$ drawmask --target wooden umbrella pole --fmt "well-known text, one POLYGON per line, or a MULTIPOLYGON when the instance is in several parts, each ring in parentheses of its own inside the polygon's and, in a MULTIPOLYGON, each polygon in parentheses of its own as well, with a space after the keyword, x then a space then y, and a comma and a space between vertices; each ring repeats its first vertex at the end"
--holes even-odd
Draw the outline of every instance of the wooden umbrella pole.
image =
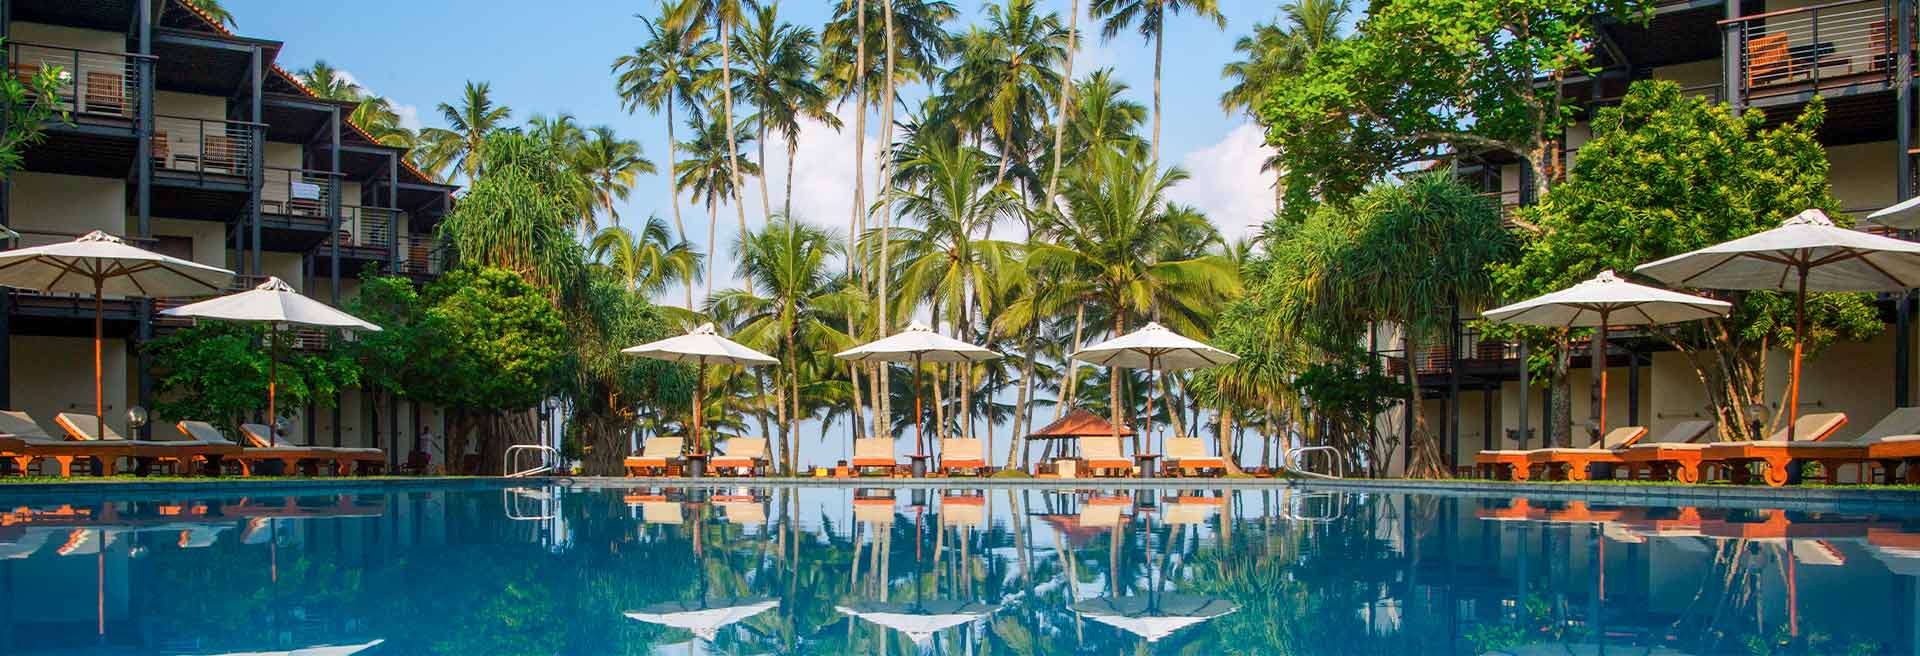
MULTIPOLYGON (((278 327, 270 325, 268 334, 270 367, 269 388, 269 404, 267 420, 270 435, 270 439, 277 439, 278 435, 277 406, 277 339, 278 327)), ((311 443, 312 435, 305 438, 311 443)))
POLYGON ((922 395, 920 387, 921 381, 921 369, 920 356, 916 354, 913 363, 914 369, 912 373, 912 378, 915 396, 916 455, 924 455, 926 451, 922 425, 923 415, 922 395))
POLYGON ((703 355, 699 360, 692 416, 692 447, 696 453, 704 454, 702 426, 703 402, 705 383, 706 360, 703 355))
POLYGON ((97 434, 104 435, 104 395, 102 353, 103 331, 103 279, 96 275, 94 279, 95 320, 94 325, 94 362, 96 402, 95 406, 96 428, 97 434))
POLYGON ((1599 311, 1600 320, 1597 329, 1593 355, 1599 388, 1599 405, 1597 410, 1599 439, 1604 440, 1607 428, 1608 383, 1607 360, 1608 317, 1610 310, 1603 306, 1599 311))
POLYGON ((1791 372, 1791 377, 1788 437, 1789 442, 1797 440, 1797 422, 1800 406, 1800 388, 1802 348, 1806 333, 1805 316, 1806 286, 1808 274, 1808 265, 1803 263, 1798 266, 1799 274, 1795 308, 1795 339, 1791 372))

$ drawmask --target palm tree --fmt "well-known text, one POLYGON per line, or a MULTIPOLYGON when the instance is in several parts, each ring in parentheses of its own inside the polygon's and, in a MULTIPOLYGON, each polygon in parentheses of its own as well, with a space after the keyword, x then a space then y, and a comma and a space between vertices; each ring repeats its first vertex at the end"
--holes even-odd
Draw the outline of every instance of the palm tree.
POLYGON ((850 345, 846 334, 832 328, 830 322, 845 302, 843 278, 829 269, 830 261, 843 255, 839 243, 823 229, 790 218, 777 217, 759 231, 742 234, 734 248, 739 274, 747 287, 722 292, 713 298, 714 315, 731 318, 736 326, 734 336, 747 344, 775 352, 786 376, 782 396, 790 409, 781 410, 788 422, 781 429, 785 471, 795 471, 802 393, 800 370, 816 353, 830 353, 850 345))
POLYGON ((369 96, 362 99, 349 116, 350 121, 364 130, 382 145, 412 150, 418 143, 417 135, 410 129, 402 125, 402 120, 389 99, 377 96, 369 96))
POLYGON ((1111 68, 1094 71, 1074 84, 1073 96, 1077 99, 1077 111, 1068 119, 1065 131, 1064 153, 1056 153, 1064 170, 1099 164, 1098 153, 1115 152, 1125 154, 1144 153, 1147 145, 1137 132, 1147 118, 1147 107, 1124 97, 1130 86, 1113 77, 1111 68))
MULTIPOLYGON (((639 174, 652 174, 658 172, 654 164, 643 156, 639 142, 619 138, 610 126, 601 125, 588 129, 585 140, 574 153, 576 169, 588 178, 590 190, 593 196, 590 206, 606 213, 616 228, 621 224, 616 201, 627 200, 639 174)), ((598 222, 593 219, 594 213, 589 211, 585 225, 588 232, 598 231, 598 222)))
POLYGON ((1226 18, 1219 10, 1216 0, 1093 0, 1089 10, 1092 16, 1106 18, 1102 28, 1103 38, 1110 40, 1137 21, 1139 35, 1153 42, 1155 50, 1152 108, 1151 162, 1158 167, 1161 136, 1161 88, 1164 51, 1165 22, 1169 15, 1189 12, 1215 23, 1221 29, 1225 28, 1226 18))
POLYGON ((238 26, 233 14, 222 5, 220 0, 183 0, 188 4, 196 8, 214 22, 230 29, 238 26))
POLYGON ((295 76, 300 82, 317 96, 324 99, 348 101, 359 101, 364 95, 364 90, 336 69, 330 66, 325 60, 316 60, 311 67, 296 71, 295 76))
POLYGON ((1004 181, 1010 164, 1017 159, 1025 159, 1022 144, 1033 140, 1033 126, 1039 125, 1049 102, 1049 90, 1060 85, 1060 75, 1054 67, 1065 58, 1069 36, 1056 13, 1041 13, 1033 0, 1007 0, 1005 6, 987 6, 987 29, 970 39, 958 65, 943 78, 943 85, 961 98, 957 105, 961 115, 983 122, 995 139, 1001 159, 993 183, 1004 181))
MULTIPOLYGON (((742 58, 746 65, 738 84, 738 93, 758 111, 754 121, 759 135, 759 159, 764 164, 767 160, 765 149, 770 133, 777 132, 787 144, 786 200, 782 215, 791 214, 793 162, 802 118, 818 121, 838 130, 841 122, 826 109, 830 101, 826 92, 813 78, 818 38, 812 28, 800 27, 778 20, 777 5, 757 7, 741 32, 742 58)), ((771 221, 773 213, 765 180, 760 185, 765 219, 771 221)))
MULTIPOLYGON (((1256 111, 1276 87, 1303 72, 1313 53, 1340 38, 1339 29, 1352 11, 1348 0, 1300 0, 1282 7, 1287 19, 1287 25, 1260 23, 1254 25, 1253 34, 1236 39, 1234 50, 1245 58, 1223 65, 1221 76, 1233 82, 1232 86, 1220 96, 1220 106, 1229 115, 1239 110, 1258 122, 1256 111)), ((1262 164, 1262 171, 1276 171, 1281 164, 1277 153, 1262 164)), ((1276 182, 1276 203, 1283 201, 1284 189, 1276 182)))
MULTIPOLYGON (((674 110, 676 106, 686 109, 696 122, 706 103, 704 93, 709 84, 714 47, 687 27, 680 13, 686 11, 686 4, 673 5, 663 0, 659 6, 660 19, 656 20, 640 17, 648 38, 630 54, 618 57, 611 67, 616 74, 616 88, 625 109, 630 112, 642 107, 655 114, 665 111, 668 142, 671 149, 676 143, 674 110)), ((673 218, 680 240, 687 241, 689 237, 681 215, 679 177, 676 158, 669 156, 669 183, 671 187, 673 218)), ((693 311, 693 280, 687 279, 687 310, 693 311)))
MULTIPOLYGON (((1099 163, 1069 170, 1062 191, 1065 217, 1052 217, 1042 229, 1051 242, 1037 243, 1029 257, 1029 266, 1065 287, 1076 287, 1097 306, 1109 312, 1112 335, 1124 334, 1135 319, 1150 319, 1184 334, 1203 335, 1209 317, 1239 285, 1237 273, 1224 259, 1209 254, 1181 258, 1196 249, 1188 242, 1214 231, 1202 215, 1161 206, 1166 190, 1188 177, 1178 166, 1161 174, 1151 160, 1119 153, 1098 153, 1099 163)), ((1115 423, 1122 421, 1120 375, 1112 383, 1109 402, 1115 423)))
POLYGON ((610 226, 598 232, 589 243, 588 255, 613 269, 626 284, 629 291, 646 295, 654 294, 684 280, 698 279, 701 275, 700 263, 703 257, 689 242, 673 240, 665 221, 656 216, 649 216, 638 235, 623 226, 610 226))
POLYGON ((726 128, 725 135, 728 139, 726 154, 729 166, 731 199, 738 217, 742 232, 745 232, 746 223, 744 206, 741 200, 741 168, 739 164, 739 140, 735 138, 739 133, 734 116, 732 44, 734 26, 741 23, 743 0, 684 0, 688 6, 686 18, 690 27, 699 32, 709 19, 716 30, 721 55, 720 76, 721 100, 720 104, 726 128))
POLYGON ((1067 33, 1068 39, 1054 121, 1054 130, 1052 168, 1049 174, 1044 205, 1050 209, 1056 208, 1057 185, 1062 164, 1066 123, 1070 120, 1073 94, 1073 65, 1078 46, 1077 22, 1079 13, 1079 0, 1071 0, 1067 33))
MULTIPOLYGON (((923 228, 895 228, 901 231, 900 310, 909 311, 917 304, 908 299, 929 299, 935 308, 945 308, 961 339, 971 341, 976 311, 984 315, 997 298, 990 283, 1000 268, 1011 268, 1017 254, 1017 244, 987 240, 983 237, 995 222, 1019 213, 1019 198, 1003 183, 991 181, 986 154, 958 143, 936 142, 916 149, 914 157, 900 167, 927 181, 917 189, 895 189, 879 202, 897 204, 904 215, 918 222, 923 228)), ((963 433, 971 437, 971 385, 963 385, 961 400, 963 433)))
POLYGON ((503 105, 497 106, 491 98, 489 83, 468 81, 464 86, 461 104, 458 108, 443 102, 436 106, 448 128, 424 128, 419 135, 427 150, 423 155, 427 171, 438 177, 444 177, 444 172, 450 168, 458 169, 470 181, 479 173, 480 158, 475 155, 488 134, 504 125, 511 115, 511 109, 503 105))
MULTIPOLYGON (((685 157, 676 163, 680 177, 677 182, 678 187, 690 190, 695 198, 707 206, 709 221, 709 245, 717 244, 717 208, 721 201, 735 197, 733 166, 740 160, 739 153, 729 151, 733 144, 753 141, 751 134, 728 134, 728 127, 724 120, 690 122, 689 127, 695 132, 690 140, 677 144, 676 148, 685 157)), ((714 257, 707 260, 707 292, 711 297, 714 278, 714 257)), ((750 160, 740 163, 741 167, 750 173, 758 175, 761 168, 750 160)))

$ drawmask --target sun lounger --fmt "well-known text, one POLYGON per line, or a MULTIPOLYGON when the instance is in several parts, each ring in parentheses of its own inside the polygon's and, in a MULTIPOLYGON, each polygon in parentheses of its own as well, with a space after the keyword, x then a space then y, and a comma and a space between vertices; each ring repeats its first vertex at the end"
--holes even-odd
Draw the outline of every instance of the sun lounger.
POLYGON ((1896 470, 1904 469, 1904 476, 1901 480, 1908 484, 1920 484, 1920 435, 1920 431, 1914 431, 1906 434, 1891 434, 1882 437, 1867 446, 1867 459, 1877 463, 1886 471, 1889 484, 1894 482, 1896 470))
POLYGON ((1717 443, 1709 446, 1702 455, 1708 466, 1725 466, 1730 480, 1738 485, 1750 482, 1754 467, 1759 467, 1762 479, 1770 486, 1784 486, 1791 476, 1790 468, 1794 460, 1821 457, 1865 456, 1865 448, 1849 442, 1835 442, 1833 446, 1812 446, 1826 440, 1847 423, 1846 413, 1816 413, 1800 417, 1792 434, 1797 439, 1788 441, 1789 431, 1784 427, 1765 440, 1717 443))
POLYGON ((1485 450, 1475 453, 1475 469, 1482 478, 1521 481, 1530 479, 1530 467, 1528 458, 1532 450, 1506 449, 1502 450, 1485 450))
POLYGON ((672 467, 681 466, 684 461, 682 457, 685 439, 678 437, 654 437, 644 441, 641 455, 626 457, 624 463, 628 476, 640 476, 649 473, 661 476, 667 475, 672 467))
POLYGON ((1647 428, 1640 426, 1622 426, 1610 430, 1597 441, 1584 448, 1549 448, 1530 451, 1527 458, 1529 467, 1540 466, 1544 479, 1561 479, 1571 481, 1589 480, 1591 464, 1621 463, 1621 453, 1648 433, 1647 428))
POLYGON ((851 465, 857 474, 871 468, 884 468, 886 474, 892 474, 897 467, 894 438, 885 437, 872 437, 856 440, 851 465))
POLYGON ((0 433, 20 442, 20 450, 7 452, 22 472, 34 461, 52 462, 58 469, 57 476, 72 476, 72 465, 76 460, 95 462, 94 472, 101 475, 114 475, 119 458, 162 457, 191 457, 191 453, 169 448, 165 443, 127 440, 109 429, 105 433, 109 440, 100 440, 100 431, 90 429, 96 424, 94 417, 62 414, 57 424, 64 438, 46 433, 26 412, 0 411, 0 433))
POLYGON ((348 475, 354 473, 357 464, 363 470, 377 468, 384 460, 384 451, 377 449, 308 446, 294 443, 262 424, 242 424, 241 432, 247 443, 236 460, 240 462, 243 474, 250 475, 259 464, 266 462, 280 462, 284 464, 283 475, 297 475, 300 471, 300 463, 310 461, 322 466, 332 464, 336 475, 348 475))
MULTIPOLYGON (((216 429, 204 422, 190 422, 199 426, 192 430, 176 425, 179 431, 171 434, 163 430, 155 430, 155 441, 171 444, 193 447, 192 452, 205 466, 204 470, 210 475, 218 475, 224 459, 239 456, 243 451, 242 445, 228 440, 216 429)), ((160 455, 161 460, 171 459, 183 469, 191 469, 194 463, 193 458, 168 458, 160 455)))
POLYGON ((1654 480, 1674 480, 1685 483, 1698 482, 1701 473, 1700 468, 1705 451, 1711 443, 1699 441, 1714 430, 1714 420, 1694 420, 1678 423, 1657 438, 1645 439, 1627 448, 1621 457, 1636 478, 1641 471, 1654 480))
POLYGON ((1132 460, 1124 456, 1119 438, 1111 436, 1104 437, 1083 437, 1079 439, 1082 452, 1082 458, 1088 471, 1095 476, 1105 475, 1131 476, 1135 472, 1132 460))
POLYGON ((1207 456, 1205 442, 1201 438, 1170 438, 1166 440, 1166 454, 1163 470, 1170 475, 1184 475, 1211 471, 1215 475, 1224 475, 1226 471, 1226 462, 1224 458, 1207 456))
POLYGON ((987 466, 982 440, 975 438, 952 438, 941 440, 941 449, 939 471, 950 475, 964 471, 976 476, 984 474, 987 466))
POLYGON ((728 440, 724 445, 723 452, 710 457, 709 465, 717 474, 732 470, 738 475, 755 476, 764 476, 769 463, 767 452, 768 441, 764 438, 752 438, 736 437, 728 440))

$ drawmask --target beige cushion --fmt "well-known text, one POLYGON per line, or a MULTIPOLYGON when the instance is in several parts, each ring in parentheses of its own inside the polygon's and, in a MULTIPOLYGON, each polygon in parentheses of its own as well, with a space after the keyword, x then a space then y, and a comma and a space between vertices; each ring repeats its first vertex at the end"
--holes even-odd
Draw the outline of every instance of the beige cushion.
POLYGON ((855 441, 854 458, 862 458, 893 459, 895 454, 895 439, 887 437, 871 437, 855 441))
POLYGON ((1621 449, 1631 445, 1646 435, 1647 429, 1641 426, 1621 426, 1611 430, 1603 436, 1598 448, 1605 449, 1621 449))
POLYGON ((1631 446, 1635 448, 1646 445, 1662 445, 1685 444, 1693 443, 1713 429, 1716 421, 1710 420, 1693 420, 1676 424, 1660 435, 1650 439, 1643 439, 1631 446))
POLYGON ((768 442, 765 438, 751 438, 738 437, 728 440, 725 445, 724 456, 728 458, 743 459, 761 459, 766 457, 768 442))
POLYGON ((977 461, 984 460, 984 448, 982 440, 973 438, 951 438, 941 440, 942 459, 952 461, 977 461))
MULTIPOLYGON (((1804 442, 1814 441, 1822 438, 1846 423, 1847 414, 1839 412, 1832 413, 1819 413, 1800 416, 1795 425, 1794 437, 1795 441, 1804 442)), ((1788 440, 1789 431, 1784 427, 1768 437, 1768 441, 1777 441, 1784 442, 1788 440)))
POLYGON ((72 413, 59 413, 56 417, 56 423, 64 429, 70 439, 81 441, 112 440, 125 440, 126 438, 114 431, 110 425, 102 425, 95 416, 72 413))
POLYGON ((209 423, 201 421, 186 420, 178 422, 176 426, 182 436, 189 441, 221 445, 232 444, 219 429, 209 423))
POLYGON ((37 441, 48 442, 58 441, 46 432, 27 413, 18 411, 0 411, 0 434, 31 442, 37 441))
POLYGON ((1085 437, 1079 438, 1083 456, 1089 460, 1122 460, 1127 458, 1123 454, 1119 439, 1111 436, 1104 437, 1085 437))
POLYGON ((1170 438, 1166 440, 1166 458, 1175 460, 1192 458, 1197 459, 1208 458, 1204 441, 1198 438, 1170 438))
POLYGON ((1895 408, 1872 427, 1851 441, 1856 443, 1870 444, 1904 436, 1920 436, 1920 407, 1895 408))
POLYGON ((650 458, 677 458, 681 456, 684 439, 679 437, 656 437, 647 439, 643 444, 643 456, 650 458))

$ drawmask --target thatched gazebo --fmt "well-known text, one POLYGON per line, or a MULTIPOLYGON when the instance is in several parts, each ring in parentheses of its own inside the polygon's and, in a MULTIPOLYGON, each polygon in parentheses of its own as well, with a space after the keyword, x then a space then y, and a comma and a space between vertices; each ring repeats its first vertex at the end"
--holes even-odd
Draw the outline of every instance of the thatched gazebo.
POLYGON ((1106 419, 1084 409, 1075 409, 1048 425, 1026 435, 1028 441, 1043 440, 1048 441, 1047 447, 1042 456, 1042 462, 1057 456, 1066 456, 1079 438, 1118 435, 1122 437, 1132 436, 1134 432, 1130 426, 1121 425, 1116 433, 1114 426, 1106 419))

